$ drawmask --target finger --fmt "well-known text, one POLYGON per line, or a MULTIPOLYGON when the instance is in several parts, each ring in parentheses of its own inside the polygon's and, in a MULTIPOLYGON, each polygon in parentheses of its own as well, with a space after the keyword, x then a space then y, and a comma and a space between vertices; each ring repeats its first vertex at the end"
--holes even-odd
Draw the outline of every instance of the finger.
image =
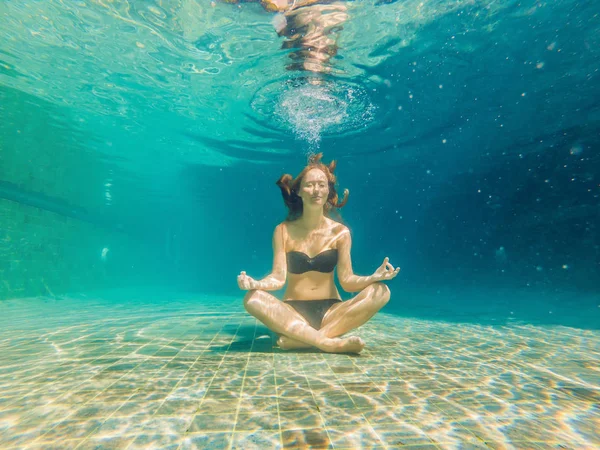
POLYGON ((397 268, 396 270, 388 272, 385 275, 386 279, 392 279, 398 274, 399 270, 397 268))
POLYGON ((246 274, 246 272, 245 271, 241 271, 240 274, 241 275, 245 276, 246 274))
POLYGON ((386 269, 389 270, 393 271, 394 269, 393 265, 388 262, 386 265, 386 269))

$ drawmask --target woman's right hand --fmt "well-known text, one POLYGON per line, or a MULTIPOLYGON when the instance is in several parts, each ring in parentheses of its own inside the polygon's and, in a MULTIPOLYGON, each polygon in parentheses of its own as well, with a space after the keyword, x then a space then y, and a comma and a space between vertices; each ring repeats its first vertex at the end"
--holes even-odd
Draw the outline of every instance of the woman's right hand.
POLYGON ((247 276, 245 271, 241 271, 237 278, 238 284, 238 285, 241 290, 250 290, 257 289, 258 282, 249 276, 247 276))

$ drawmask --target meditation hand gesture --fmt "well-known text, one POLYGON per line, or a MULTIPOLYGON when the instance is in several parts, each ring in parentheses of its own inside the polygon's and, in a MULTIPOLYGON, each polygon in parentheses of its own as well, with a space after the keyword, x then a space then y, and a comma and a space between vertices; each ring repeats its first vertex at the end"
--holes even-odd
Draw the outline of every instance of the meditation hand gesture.
POLYGON ((381 266, 377 269, 373 275, 373 277, 376 282, 380 281, 384 281, 393 279, 400 271, 400 267, 395 268, 389 263, 389 259, 390 258, 386 257, 383 262, 381 266))
POLYGON ((257 289, 258 283, 256 280, 249 276, 247 276, 245 271, 242 271, 238 277, 237 276, 238 285, 241 290, 252 290, 257 289))

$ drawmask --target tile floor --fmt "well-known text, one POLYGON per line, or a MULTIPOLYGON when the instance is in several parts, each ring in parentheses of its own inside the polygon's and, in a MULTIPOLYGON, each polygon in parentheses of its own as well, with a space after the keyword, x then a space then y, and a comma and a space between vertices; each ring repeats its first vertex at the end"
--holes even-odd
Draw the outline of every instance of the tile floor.
POLYGON ((111 296, 81 296, 0 301, 0 449, 261 449, 316 448, 348 449, 371 448, 444 449, 600 449, 600 330, 524 324, 495 325, 425 320, 381 313, 357 332, 369 345, 361 356, 326 354, 310 350, 287 352, 274 347, 274 335, 244 312, 239 299, 166 294, 149 299, 140 294, 120 294, 111 296))

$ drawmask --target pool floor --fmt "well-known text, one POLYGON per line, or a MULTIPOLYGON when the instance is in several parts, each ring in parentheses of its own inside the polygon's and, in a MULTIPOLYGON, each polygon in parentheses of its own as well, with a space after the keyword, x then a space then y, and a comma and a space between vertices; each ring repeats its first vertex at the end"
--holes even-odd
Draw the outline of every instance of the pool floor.
POLYGON ((0 301, 0 449, 194 449, 308 448, 507 449, 600 449, 600 330, 524 323, 487 324, 423 319, 381 312, 356 332, 368 343, 361 356, 330 354, 309 350, 284 352, 275 346, 275 336, 243 310, 241 299, 184 294, 159 294, 148 300, 143 294, 123 293, 111 296, 74 295, 57 298, 35 298, 0 301))

